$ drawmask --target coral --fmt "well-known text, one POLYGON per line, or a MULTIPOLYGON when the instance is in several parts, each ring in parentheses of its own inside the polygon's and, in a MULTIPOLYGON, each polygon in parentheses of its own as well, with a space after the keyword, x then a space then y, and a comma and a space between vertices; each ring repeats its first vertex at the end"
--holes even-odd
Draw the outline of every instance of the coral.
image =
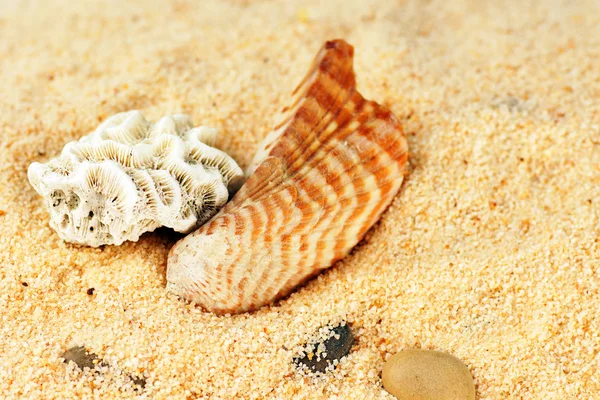
POLYGON ((189 117, 181 114, 164 117, 154 124, 147 121, 138 110, 116 114, 105 121, 92 133, 66 145, 60 155, 46 163, 31 163, 28 172, 29 182, 43 198, 50 213, 50 225, 65 241, 92 246, 111 244, 119 245, 127 240, 137 241, 142 234, 163 226, 187 233, 211 218, 243 182, 243 172, 233 159, 224 152, 213 147, 217 133, 215 129, 206 127, 194 128, 189 117))

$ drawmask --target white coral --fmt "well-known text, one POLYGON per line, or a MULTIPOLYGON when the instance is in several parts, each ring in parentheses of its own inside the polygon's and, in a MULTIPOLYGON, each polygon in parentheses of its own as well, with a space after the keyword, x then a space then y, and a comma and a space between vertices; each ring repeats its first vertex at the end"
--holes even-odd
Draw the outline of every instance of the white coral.
POLYGON ((103 122, 93 133, 65 146, 60 156, 44 164, 32 162, 28 171, 29 180, 37 192, 43 196, 51 216, 50 225, 66 241, 93 246, 108 244, 120 244, 127 240, 136 241, 143 232, 152 231, 161 226, 169 227, 179 232, 189 232, 213 216, 226 202, 230 193, 238 189, 243 179, 243 172, 233 159, 224 152, 214 148, 216 129, 204 127, 194 128, 189 117, 181 114, 164 117, 156 123, 149 123, 138 110, 118 114, 103 122))

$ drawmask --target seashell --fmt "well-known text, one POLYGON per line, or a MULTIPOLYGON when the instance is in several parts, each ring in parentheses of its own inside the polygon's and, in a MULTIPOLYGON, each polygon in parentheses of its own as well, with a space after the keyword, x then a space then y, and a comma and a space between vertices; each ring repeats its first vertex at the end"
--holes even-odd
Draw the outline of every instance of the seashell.
POLYGON ((177 243, 170 251, 167 268, 167 289, 216 313, 236 313, 254 310, 288 294, 295 288, 348 254, 377 220, 397 193, 402 183, 407 159, 407 143, 399 121, 389 110, 373 101, 365 100, 356 89, 353 67, 353 47, 341 39, 326 43, 318 53, 309 72, 295 91, 291 107, 285 108, 284 119, 265 140, 249 170, 253 173, 232 200, 213 219, 177 243))
POLYGON ((223 152, 213 147, 217 133, 215 129, 201 126, 194 129, 189 117, 182 114, 166 116, 156 123, 149 123, 138 110, 116 114, 105 121, 91 134, 66 145, 59 156, 44 164, 35 162, 29 166, 28 177, 31 184, 44 199, 50 214, 50 225, 64 241, 93 246, 112 244, 118 245, 127 240, 137 241, 142 234, 162 226, 170 227, 179 232, 189 232, 211 218, 227 202, 229 195, 238 189, 243 179, 243 172, 233 159, 223 152))

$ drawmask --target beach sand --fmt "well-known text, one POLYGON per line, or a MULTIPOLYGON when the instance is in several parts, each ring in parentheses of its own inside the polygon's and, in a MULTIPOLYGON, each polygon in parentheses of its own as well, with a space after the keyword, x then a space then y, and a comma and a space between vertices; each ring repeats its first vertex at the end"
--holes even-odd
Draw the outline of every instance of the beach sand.
POLYGON ((449 352, 464 361, 475 378, 479 399, 599 399, 600 377, 600 4, 595 1, 322 1, 38 1, 0 2, 0 386, 1 398, 221 398, 392 399, 382 386, 380 375, 384 361, 397 351, 415 347, 449 352), (49 214, 25 177, 29 163, 54 158, 66 143, 92 131, 101 121, 118 112, 139 108, 150 121, 176 111, 190 114, 195 123, 220 128, 219 145, 245 168, 324 40, 340 37, 354 45, 358 86, 365 96, 389 106, 403 123, 410 146, 410 173, 393 204, 352 254, 284 300, 252 314, 218 317, 165 292, 166 252, 180 236, 164 228, 118 247, 86 248, 64 243, 49 227, 49 214), (316 378, 298 373, 291 359, 322 325, 347 320, 356 336, 355 346, 334 372, 316 378), (60 359, 66 348, 85 345, 108 365, 103 373, 82 372, 60 359), (145 389, 135 391, 127 375, 145 377, 145 389))

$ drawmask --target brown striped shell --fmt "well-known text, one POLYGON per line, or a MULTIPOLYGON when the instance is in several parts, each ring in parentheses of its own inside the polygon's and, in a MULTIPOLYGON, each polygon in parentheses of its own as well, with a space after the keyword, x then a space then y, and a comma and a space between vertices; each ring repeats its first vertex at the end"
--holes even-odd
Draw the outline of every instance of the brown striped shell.
POLYGON ((295 91, 292 106, 284 109, 285 118, 268 137, 250 169, 253 173, 232 200, 210 221, 177 243, 172 249, 168 257, 167 289, 216 313, 236 313, 254 310, 288 294, 296 287, 348 254, 377 220, 397 193, 402 183, 407 159, 407 142, 397 118, 385 107, 364 99, 356 89, 353 67, 353 47, 341 39, 327 42, 318 53, 308 74, 295 91))

